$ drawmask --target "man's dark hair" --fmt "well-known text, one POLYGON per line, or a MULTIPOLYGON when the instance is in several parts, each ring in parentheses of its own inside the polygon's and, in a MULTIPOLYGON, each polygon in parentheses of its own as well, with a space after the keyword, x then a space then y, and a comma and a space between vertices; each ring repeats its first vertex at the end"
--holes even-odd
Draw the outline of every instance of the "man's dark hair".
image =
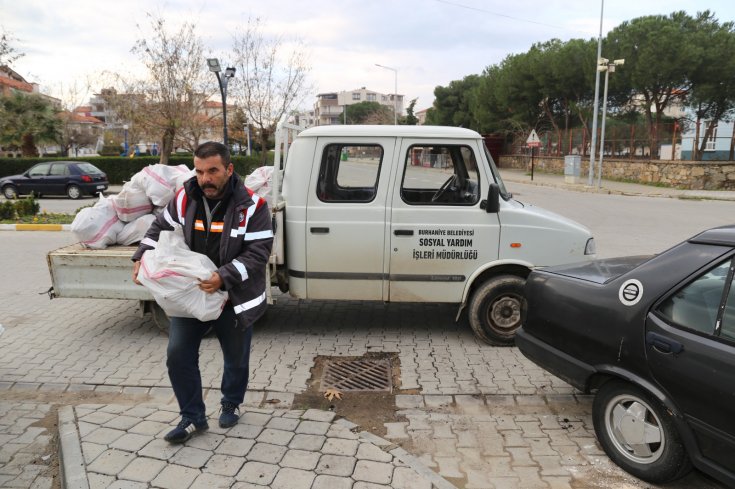
POLYGON ((198 146, 194 152, 194 156, 200 159, 204 159, 215 156, 220 156, 225 167, 227 167, 231 162, 230 152, 224 144, 212 141, 208 141, 198 146))

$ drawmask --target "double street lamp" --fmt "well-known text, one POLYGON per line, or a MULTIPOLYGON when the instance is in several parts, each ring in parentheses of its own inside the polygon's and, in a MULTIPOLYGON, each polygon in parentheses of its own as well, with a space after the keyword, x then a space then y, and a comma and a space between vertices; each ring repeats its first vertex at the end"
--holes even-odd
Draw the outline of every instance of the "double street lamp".
POLYGON ((599 188, 601 184, 602 165, 604 150, 605 128, 608 85, 608 81, 609 73, 614 72, 616 66, 622 66, 626 60, 622 59, 618 59, 611 62, 605 58, 598 58, 597 73, 605 71, 605 75, 603 96, 602 119, 600 141, 600 147, 597 176, 597 187, 599 188))
POLYGON ((397 125, 398 99, 397 86, 397 73, 398 73, 397 69, 379 64, 375 64, 375 66, 390 70, 394 72, 394 125, 397 125))
POLYGON ((232 67, 226 68, 223 75, 220 75, 221 69, 219 61, 217 58, 211 58, 206 60, 210 71, 214 72, 217 78, 220 90, 223 107, 223 141, 225 146, 228 146, 227 125, 227 105, 226 101, 227 91, 227 86, 229 81, 235 74, 236 69, 232 67))

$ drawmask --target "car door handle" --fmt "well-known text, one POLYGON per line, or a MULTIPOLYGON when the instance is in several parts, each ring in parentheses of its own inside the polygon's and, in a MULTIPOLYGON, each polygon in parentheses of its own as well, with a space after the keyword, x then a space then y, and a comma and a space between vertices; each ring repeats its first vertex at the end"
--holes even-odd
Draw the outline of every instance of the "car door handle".
POLYGON ((648 332, 646 335, 646 343, 660 353, 669 354, 671 353, 676 354, 681 353, 684 349, 683 344, 659 334, 652 332, 648 332))
POLYGON ((402 230, 396 229, 398 230, 394 230, 394 235, 397 236, 412 236, 414 235, 414 231, 412 230, 402 230))
POLYGON ((312 234, 329 234, 329 228, 327 227, 311 227, 310 230, 312 234))

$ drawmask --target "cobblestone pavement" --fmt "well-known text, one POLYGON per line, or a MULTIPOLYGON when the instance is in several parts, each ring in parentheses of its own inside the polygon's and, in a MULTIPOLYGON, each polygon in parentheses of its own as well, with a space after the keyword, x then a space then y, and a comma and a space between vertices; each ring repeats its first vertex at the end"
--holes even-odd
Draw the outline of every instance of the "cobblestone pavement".
MULTIPOLYGON (((314 479, 303 487, 317 488, 327 476, 344 478, 324 487, 363 489, 382 487, 419 487, 430 478, 419 470, 428 466, 439 479, 430 481, 435 487, 482 488, 652 488, 625 473, 606 460, 595 440, 590 417, 591 398, 579 395, 571 387, 530 363, 514 348, 495 348, 477 342, 465 322, 454 323, 454 306, 296 301, 282 296, 255 330, 246 420, 259 419, 261 424, 244 422, 226 434, 212 428, 208 435, 191 439, 178 457, 161 447, 160 434, 176 422, 164 359, 166 339, 149 318, 141 318, 135 301, 57 299, 52 301, 42 294, 49 283, 43 253, 73 240, 69 233, 11 233, 2 236, 5 252, 0 259, 6 278, 0 285, 0 400, 0 486, 52 487, 53 482, 38 461, 54 450, 53 429, 35 424, 58 407, 79 429, 82 462, 89 472, 90 487, 169 487, 169 474, 186 474, 194 485, 216 480, 237 488, 264 487, 263 480, 252 481, 242 468, 251 463, 270 464, 266 477, 288 479, 307 462, 321 464, 326 456, 354 458, 352 474, 311 471, 314 479), (300 426, 316 413, 290 410, 294 395, 305 391, 316 356, 359 356, 371 352, 394 352, 399 361, 400 381, 396 400, 398 421, 386 424, 388 449, 380 441, 342 429, 346 426, 330 418, 322 447, 309 450, 292 444, 300 426), (334 444, 356 446, 382 459, 332 453, 334 444), (232 459, 226 446, 240 444, 241 453, 252 443, 244 458, 232 459), (383 471, 357 470, 359 462, 381 463, 383 471), (288 434, 265 432, 271 422, 294 437, 287 443, 288 434), (93 404, 84 397, 93 394, 114 399, 93 404), (295 462, 275 461, 277 451, 295 462), (267 400, 278 398, 281 404, 268 407, 267 400), (260 443, 271 446, 251 452, 260 443), (418 485, 404 485, 408 477, 418 485), (410 457, 393 449, 404 448, 410 457)), ((222 359, 215 338, 206 338, 201 353, 203 380, 212 409, 216 404, 222 359)), ((696 472, 670 488, 715 488, 722 487, 696 472)))

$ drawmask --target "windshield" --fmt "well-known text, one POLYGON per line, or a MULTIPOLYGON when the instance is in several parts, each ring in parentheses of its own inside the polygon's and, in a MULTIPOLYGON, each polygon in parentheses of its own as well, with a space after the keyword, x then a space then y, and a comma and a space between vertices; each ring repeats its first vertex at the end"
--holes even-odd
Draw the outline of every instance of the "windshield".
POLYGON ((483 146, 486 156, 489 163, 491 171, 496 182, 499 187, 500 195, 503 199, 507 201, 511 198, 511 194, 507 190, 491 155, 484 143, 483 146))

